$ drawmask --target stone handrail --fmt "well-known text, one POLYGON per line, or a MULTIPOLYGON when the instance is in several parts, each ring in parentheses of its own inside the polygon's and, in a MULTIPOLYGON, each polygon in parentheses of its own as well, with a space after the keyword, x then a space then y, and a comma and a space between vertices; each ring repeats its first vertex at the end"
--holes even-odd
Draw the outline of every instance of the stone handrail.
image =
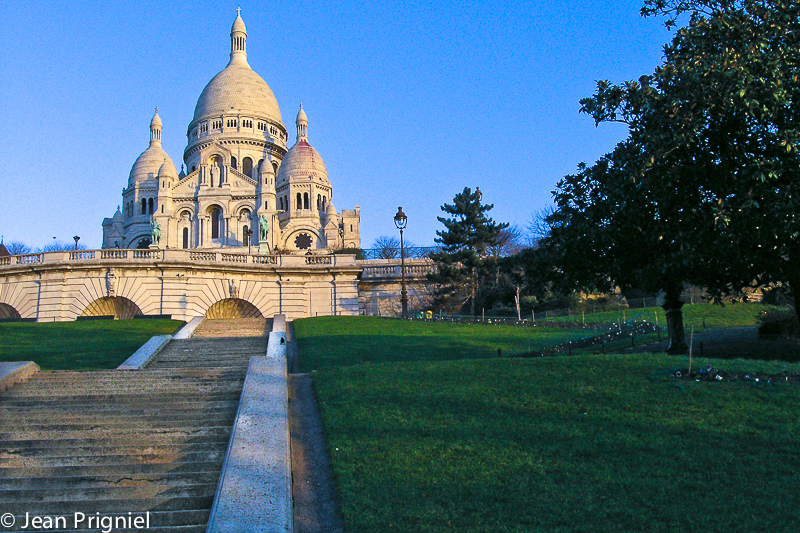
POLYGON ((230 174, 234 177, 235 177, 246 180, 247 181, 251 183, 249 184, 256 184, 256 186, 258 182, 254 179, 240 171, 236 169, 230 168, 230 174))
POLYGON ((154 249, 114 249, 47 252, 0 257, 0 269, 12 268, 18 265, 41 265, 61 263, 82 263, 118 265, 122 262, 138 263, 155 261, 201 263, 219 263, 231 265, 239 265, 291 267, 357 267, 354 255, 268 255, 235 251, 236 249, 213 250, 203 249, 154 249))
MULTIPOLYGON (((401 278, 401 265, 399 260, 387 260, 391 264, 386 264, 387 261, 382 261, 381 264, 368 264, 372 261, 362 261, 358 262, 363 266, 363 272, 362 279, 371 278, 401 278)), ((423 278, 435 269, 435 265, 429 260, 406 260, 405 269, 406 276, 410 278, 423 278)))

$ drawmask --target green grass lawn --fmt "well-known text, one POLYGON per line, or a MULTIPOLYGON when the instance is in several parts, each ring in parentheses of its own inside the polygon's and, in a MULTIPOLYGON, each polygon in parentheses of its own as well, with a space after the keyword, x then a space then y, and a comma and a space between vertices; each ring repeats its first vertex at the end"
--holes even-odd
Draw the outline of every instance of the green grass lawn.
MULTIPOLYGON (((800 525, 800 420, 797 416, 800 387, 788 385, 757 388, 745 383, 709 383, 678 381, 667 376, 669 370, 686 362, 661 355, 591 355, 529 359, 497 359, 332 366, 313 375, 348 533, 385 532, 668 532, 799 531, 800 525)), ((780 370, 781 363, 697 360, 699 366, 709 362, 728 370, 780 370)))
POLYGON ((45 370, 87 370, 115 368, 131 355, 153 335, 171 334, 185 323, 179 321, 158 319, 136 320, 104 320, 46 323, 0 323, 0 361, 15 361, 32 360, 45 370))
POLYGON ((395 319, 372 317, 321 317, 293 321, 301 355, 300 361, 301 371, 374 362, 466 359, 497 357, 498 347, 503 356, 517 356, 549 346, 593 334, 585 331, 543 327, 527 328, 513 326, 474 324, 453 324, 419 321, 403 321, 395 319))
MULTIPOLYGON (((693 325, 696 330, 702 329, 705 322, 705 328, 718 328, 756 326, 758 314, 769 309, 778 309, 778 307, 754 303, 731 303, 723 305, 707 304, 688 304, 683 306, 683 318, 687 333, 693 325)), ((575 321, 579 322, 585 319, 586 323, 615 323, 620 321, 643 320, 666 327, 666 317, 662 308, 658 307, 602 312, 549 319, 553 321, 575 321)))

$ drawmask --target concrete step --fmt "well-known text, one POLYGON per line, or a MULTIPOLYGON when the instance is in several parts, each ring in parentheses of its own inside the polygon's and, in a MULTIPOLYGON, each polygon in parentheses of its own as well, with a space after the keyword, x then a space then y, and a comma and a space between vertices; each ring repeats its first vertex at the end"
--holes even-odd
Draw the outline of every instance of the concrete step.
MULTIPOLYGON (((213 497, 216 490, 217 482, 180 486, 174 486, 167 484, 153 484, 137 486, 93 487, 88 488, 72 489, 67 494, 63 492, 44 489, 29 489, 8 491, 0 490, 0 506, 5 509, 7 504, 22 502, 29 502, 54 503, 53 508, 63 504, 65 496, 73 502, 121 499, 143 500, 159 497, 182 498, 192 498, 213 497)), ((72 509, 80 508, 73 505, 72 509)))
MULTIPOLYGON (((135 472, 140 475, 153 474, 171 474, 201 472, 219 474, 223 459, 220 454, 216 454, 217 460, 213 461, 198 461, 182 463, 178 462, 146 463, 134 463, 127 461, 117 464, 69 466, 33 467, 23 468, 10 468, 0 467, 0 479, 29 478, 51 478, 62 477, 116 475, 130 474, 135 472)), ((129 456, 117 456, 123 459, 129 456)))
POLYGON ((121 438, 130 443, 139 440, 146 440, 153 443, 167 440, 202 439, 217 440, 221 438, 228 438, 231 430, 229 425, 219 426, 177 427, 170 426, 164 427, 143 427, 122 431, 117 427, 108 427, 98 426, 87 429, 69 430, 50 429, 35 431, 9 432, 0 432, 0 448, 14 442, 52 441, 54 446, 62 447, 66 444, 77 441, 88 440, 110 439, 115 440, 121 438))
POLYGON ((101 425, 105 427, 115 427, 122 431, 126 428, 165 427, 196 427, 200 425, 218 426, 232 424, 235 415, 229 413, 200 416, 188 413, 171 414, 167 413, 157 416, 138 417, 119 414, 108 414, 104 416, 92 413, 88 413, 82 417, 73 415, 61 415, 56 418, 51 417, 52 422, 48 423, 46 418, 39 417, 33 418, 0 420, 0 427, 7 432, 54 430, 76 430, 87 429, 101 425))
POLYGON ((172 487, 205 484, 216 484, 219 480, 219 473, 201 472, 183 472, 181 473, 133 473, 94 475, 81 474, 76 476, 40 477, 4 478, 0 491, 0 495, 5 492, 23 490, 62 489, 67 490, 89 488, 117 487, 156 486, 168 485, 172 487))
POLYGON ((121 454, 113 455, 109 454, 100 456, 89 455, 85 456, 71 455, 36 457, 9 454, 1 459, 5 468, 36 468, 69 467, 140 464, 175 464, 222 461, 226 453, 227 443, 223 443, 219 452, 184 452, 176 451, 172 453, 134 454, 135 455, 121 454))
POLYGON ((33 514, 70 515, 77 509, 86 514, 101 513, 118 513, 122 511, 135 513, 150 510, 168 511, 211 509, 215 487, 208 488, 204 487, 204 491, 210 494, 182 497, 170 494, 156 495, 145 498, 119 498, 108 496, 104 499, 101 493, 95 500, 81 499, 73 499, 71 494, 51 493, 52 500, 31 500, 2 503, 2 511, 17 515, 23 515, 27 512, 33 514))
POLYGON ((271 331, 272 325, 272 319, 256 318, 238 319, 205 319, 195 330, 193 334, 193 338, 213 337, 248 336, 266 336, 271 331))

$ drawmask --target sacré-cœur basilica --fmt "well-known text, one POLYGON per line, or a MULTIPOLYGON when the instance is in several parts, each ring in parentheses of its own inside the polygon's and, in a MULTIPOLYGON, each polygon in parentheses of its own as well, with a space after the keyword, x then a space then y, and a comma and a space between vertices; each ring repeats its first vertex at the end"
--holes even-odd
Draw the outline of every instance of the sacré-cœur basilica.
MULTIPOLYGON (((400 260, 359 260, 348 250, 360 248, 360 209, 336 211, 333 201, 333 187, 322 159, 309 142, 309 121, 301 105, 296 118, 296 142, 288 149, 289 136, 275 97, 266 82, 248 66, 246 50, 247 31, 241 16, 237 15, 230 33, 231 50, 228 65, 209 81, 199 97, 187 133, 188 140, 180 172, 161 145, 163 123, 156 112, 150 123, 150 144, 133 164, 117 213, 103 221, 103 249, 36 253, 0 257, 0 320, 66 321, 86 317, 166 316, 186 321, 203 316, 210 318, 269 317, 282 312, 289 319, 320 315, 395 314, 399 313, 400 260)), ((405 261, 411 309, 421 306, 425 286, 419 283, 431 266, 427 259, 405 261)))
POLYGON ((259 246, 262 252, 303 253, 359 247, 359 207, 338 213, 332 201, 333 189, 322 158, 309 142, 307 117, 302 105, 296 119, 296 143, 287 150, 288 133, 275 97, 269 86, 248 64, 246 49, 247 31, 240 14, 232 25, 230 61, 206 86, 199 97, 187 133, 188 140, 180 173, 161 145, 162 123, 157 111, 150 124, 150 144, 133 165, 123 196, 122 208, 103 222, 103 248, 148 248, 152 243, 153 220, 161 233, 159 247, 174 249, 206 249, 259 246))

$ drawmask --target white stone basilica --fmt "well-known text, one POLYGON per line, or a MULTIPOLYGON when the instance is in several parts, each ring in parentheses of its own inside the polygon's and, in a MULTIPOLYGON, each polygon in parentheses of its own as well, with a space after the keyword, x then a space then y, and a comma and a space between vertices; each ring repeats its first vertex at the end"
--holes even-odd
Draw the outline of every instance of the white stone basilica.
POLYGON ((327 253, 344 248, 360 248, 359 226, 360 216, 359 207, 338 213, 332 201, 333 191, 323 160, 308 141, 308 120, 301 104, 296 120, 297 142, 287 151, 287 134, 276 99, 268 85, 247 63, 245 24, 239 14, 232 25, 230 62, 206 86, 200 96, 187 132, 188 142, 182 158, 187 170, 179 172, 161 145, 162 123, 157 111, 150 124, 150 145, 133 164, 123 196, 123 209, 103 221, 103 248, 145 248, 157 246, 150 241, 154 220, 160 228, 159 248, 185 249, 247 247, 249 243, 261 253, 327 253), (266 239, 260 239, 259 218, 266 217, 269 229, 266 239))

